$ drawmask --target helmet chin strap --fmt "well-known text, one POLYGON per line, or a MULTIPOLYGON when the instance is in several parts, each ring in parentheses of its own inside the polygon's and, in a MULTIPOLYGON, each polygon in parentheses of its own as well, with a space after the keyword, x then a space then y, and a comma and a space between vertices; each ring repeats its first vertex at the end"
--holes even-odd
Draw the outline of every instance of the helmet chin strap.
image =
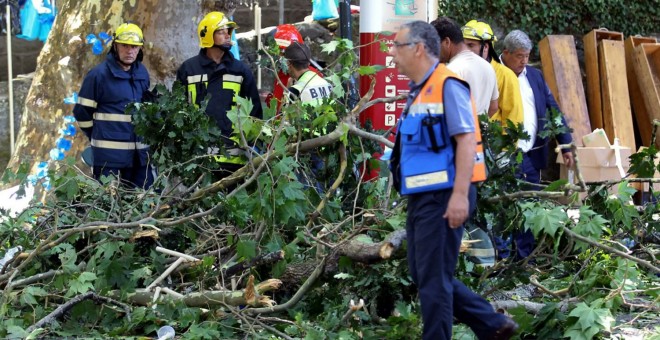
POLYGON ((224 52, 229 52, 231 49, 233 45, 234 44, 228 43, 220 45, 214 44, 215 45, 211 46, 219 49, 224 52))

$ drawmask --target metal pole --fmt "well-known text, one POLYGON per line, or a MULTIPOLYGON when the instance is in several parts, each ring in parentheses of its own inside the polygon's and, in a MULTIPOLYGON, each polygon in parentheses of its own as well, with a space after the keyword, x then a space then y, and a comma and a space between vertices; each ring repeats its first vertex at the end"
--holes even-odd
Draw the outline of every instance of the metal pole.
MULTIPOLYGON (((339 4, 340 24, 340 35, 342 39, 352 40, 352 18, 350 6, 350 0, 341 0, 339 4)), ((346 85, 347 99, 347 106, 351 109, 357 105, 360 97, 358 91, 355 78, 353 75, 351 75, 346 85)))
POLYGON ((278 24, 280 25, 284 24, 284 0, 278 0, 279 8, 279 17, 278 24))
MULTIPOLYGON (((258 3, 255 3, 254 14, 255 12, 255 21, 254 19, 255 27, 255 32, 257 39, 257 52, 262 48, 261 29, 261 9, 258 3)), ((262 87, 262 75, 261 66, 258 66, 257 73, 257 87, 260 91, 262 87)), ((261 56, 258 52, 257 57, 257 65, 260 65, 261 56)))
POLYGON ((11 11, 10 6, 8 1, 6 8, 7 34, 7 45, 8 83, 9 111, 10 133, 10 152, 13 156, 15 146, 14 121, 13 94, 13 84, 12 59, 11 36, 12 38, 11 29, 12 29, 11 22, 11 11))

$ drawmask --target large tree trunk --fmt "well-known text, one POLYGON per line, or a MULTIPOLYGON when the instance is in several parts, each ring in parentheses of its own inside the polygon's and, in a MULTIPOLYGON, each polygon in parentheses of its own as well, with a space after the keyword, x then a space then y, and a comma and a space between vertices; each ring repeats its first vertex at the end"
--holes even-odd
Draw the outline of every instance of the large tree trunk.
MULTIPOLYGON (((86 45, 85 38, 89 33, 111 32, 122 22, 133 22, 141 27, 145 35, 144 62, 150 73, 152 85, 158 83, 172 84, 176 70, 184 60, 197 54, 199 49, 196 34, 197 23, 205 13, 211 10, 235 8, 235 0, 216 1, 212 0, 196 1, 162 0, 98 0, 94 1, 64 0, 58 6, 60 11, 40 56, 32 85, 28 93, 15 151, 6 168, 15 170, 23 162, 29 162, 34 168, 38 162, 48 160, 50 150, 59 136, 58 131, 63 125, 62 117, 71 114, 72 105, 64 104, 63 100, 79 90, 83 78, 92 67, 104 60, 107 47, 102 55, 97 56, 92 53, 91 45, 86 45)), ((77 157, 89 142, 82 133, 77 133, 72 150, 67 155, 77 157)))

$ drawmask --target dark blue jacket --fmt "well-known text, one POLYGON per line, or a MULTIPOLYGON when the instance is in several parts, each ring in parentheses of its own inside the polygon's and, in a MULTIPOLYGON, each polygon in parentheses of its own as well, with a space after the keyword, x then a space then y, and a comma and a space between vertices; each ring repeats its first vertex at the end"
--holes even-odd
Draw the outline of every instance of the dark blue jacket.
MULTIPOLYGON (((526 65, 527 77, 534 94, 534 97, 538 127, 538 132, 543 131, 547 120, 546 112, 552 108, 554 108, 561 113, 561 111, 541 73, 538 69, 526 65)), ((550 148, 548 138, 541 138, 537 135, 534 145, 531 150, 527 153, 536 169, 545 169, 548 164, 549 148, 550 148)), ((563 133, 556 137, 558 144, 568 144, 572 142, 572 138, 570 133, 563 133)), ((563 114, 561 116, 563 125, 569 127, 563 114)))
POLYGON ((236 103, 236 96, 250 98, 254 106, 250 115, 257 118, 262 118, 262 108, 258 91, 252 72, 243 62, 234 58, 230 52, 225 52, 219 65, 205 55, 205 49, 200 49, 199 54, 185 61, 177 71, 177 80, 186 86, 187 92, 190 102, 199 105, 210 94, 209 102, 206 108, 206 113, 213 118, 225 137, 230 137, 233 131, 232 124, 226 114, 236 103))
POLYGON ((78 101, 73 111, 79 126, 91 141, 94 162, 94 166, 100 167, 119 168, 133 167, 134 158, 137 151, 141 165, 147 165, 149 154, 148 146, 140 142, 141 140, 135 135, 132 120, 132 116, 125 113, 126 106, 130 103, 140 102, 143 94, 150 86, 149 75, 145 67, 139 62, 134 63, 128 71, 124 71, 117 63, 113 54, 109 53, 105 61, 95 67, 86 75, 78 95, 78 101))

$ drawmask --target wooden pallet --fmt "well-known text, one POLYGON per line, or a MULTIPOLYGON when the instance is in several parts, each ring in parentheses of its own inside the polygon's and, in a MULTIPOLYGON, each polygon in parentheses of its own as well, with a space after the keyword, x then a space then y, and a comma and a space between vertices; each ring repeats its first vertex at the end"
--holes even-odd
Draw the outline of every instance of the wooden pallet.
MULTIPOLYGON (((634 53, 635 59, 634 66, 640 88, 640 92, 646 106, 648 117, 646 121, 640 123, 640 125, 647 124, 650 126, 655 119, 660 120, 660 43, 648 44, 644 43, 634 48, 634 53)), ((657 139, 655 145, 660 145, 657 139)))
POLYGON ((545 79, 567 120, 569 126, 573 129, 572 136, 577 146, 582 146, 582 137, 592 132, 589 114, 587 108, 585 94, 573 35, 548 35, 539 42, 539 48, 543 72, 545 79))
POLYGON ((629 147, 632 151, 637 149, 635 140, 631 108, 626 73, 625 50, 624 51, 623 41, 607 40, 602 40, 598 46, 601 88, 602 104, 603 128, 613 144, 614 138, 618 138, 621 146, 629 147))
POLYGON ((649 119, 649 111, 646 106, 635 70, 634 66, 635 62, 634 49, 642 43, 656 43, 656 39, 651 37, 645 37, 631 36, 625 40, 624 45, 626 60, 626 68, 631 105, 635 119, 637 128, 640 134, 643 146, 649 146, 651 139, 652 125, 648 123, 653 121, 649 119))
POLYGON ((585 67, 587 79, 587 100, 590 119, 592 129, 604 128, 604 123, 602 113, 601 84, 600 79, 599 68, 598 43, 603 40, 610 40, 623 41, 623 34, 619 32, 612 32, 605 30, 595 29, 583 36, 584 48, 585 67))

